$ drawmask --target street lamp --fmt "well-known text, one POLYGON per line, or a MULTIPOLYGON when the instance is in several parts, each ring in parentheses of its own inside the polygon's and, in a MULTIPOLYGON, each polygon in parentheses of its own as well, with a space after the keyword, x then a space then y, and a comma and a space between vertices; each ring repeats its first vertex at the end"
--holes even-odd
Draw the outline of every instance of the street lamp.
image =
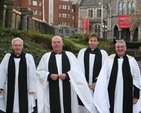
POLYGON ((101 27, 103 27, 103 32, 104 30, 103 34, 103 38, 106 39, 107 39, 107 35, 106 37, 107 33, 106 35, 107 30, 107 26, 105 24, 101 27))
POLYGON ((58 27, 58 35, 61 36, 63 35, 63 29, 61 24, 59 24, 58 27))
POLYGON ((107 33, 106 35, 107 29, 106 21, 104 19, 103 21, 103 26, 102 27, 104 32, 103 33, 103 38, 107 39, 107 35, 106 37, 107 33))
POLYGON ((103 22, 103 0, 101 0, 99 3, 99 4, 101 7, 101 28, 100 37, 103 38, 103 28, 102 30, 103 22))

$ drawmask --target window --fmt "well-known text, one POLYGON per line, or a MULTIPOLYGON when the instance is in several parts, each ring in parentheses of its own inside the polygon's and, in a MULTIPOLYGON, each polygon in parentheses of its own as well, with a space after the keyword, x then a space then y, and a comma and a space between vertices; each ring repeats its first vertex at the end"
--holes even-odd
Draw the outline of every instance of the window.
POLYGON ((68 6, 68 10, 70 10, 70 6, 68 6))
POLYGON ((62 25, 66 26, 66 22, 62 22, 62 25))
POLYGON ((118 14, 122 14, 122 4, 121 1, 118 5, 118 14))
POLYGON ((59 17, 61 17, 61 13, 59 13, 59 17))
POLYGON ((97 12, 97 16, 98 18, 101 17, 101 9, 98 9, 97 12))
POLYGON ((131 11, 134 12, 135 7, 134 0, 131 4, 131 11))
POLYGON ((36 15, 37 15, 37 10, 33 10, 33 14, 36 15))
POLYGON ((42 6, 42 2, 39 2, 39 6, 42 6))
POLYGON ((70 14, 68 14, 68 18, 70 18, 70 14))
POLYGON ((123 1, 122 6, 122 14, 125 14, 125 3, 123 1))
POLYGON ((72 9, 72 12, 74 12, 74 9, 72 9))
POLYGON ((64 13, 62 13, 62 17, 65 18, 66 18, 66 14, 64 13))
POLYGON ((42 11, 39 11, 39 15, 42 15, 42 11))
POLYGON ((36 6, 37 6, 37 1, 33 1, 33 5, 36 6))
POLYGON ((68 30, 64 31, 66 32, 66 36, 69 36, 70 31, 68 30))
POLYGON ((63 4, 62 9, 66 9, 66 5, 64 5, 63 4))
POLYGON ((125 3, 124 2, 120 2, 118 5, 118 14, 125 14, 125 3))
POLYGON ((127 9, 127 13, 130 14, 131 14, 131 2, 128 2, 127 9))
POLYGON ((28 5, 31 5, 31 0, 28 0, 28 5))
POLYGON ((97 33, 100 37, 100 25, 95 25, 94 28, 95 33, 97 33))
POLYGON ((93 10, 88 10, 88 17, 92 18, 93 16, 93 10))
POLYGON ((74 16, 72 16, 72 20, 74 20, 74 16))
POLYGON ((59 9, 61 9, 61 5, 59 5, 59 9))

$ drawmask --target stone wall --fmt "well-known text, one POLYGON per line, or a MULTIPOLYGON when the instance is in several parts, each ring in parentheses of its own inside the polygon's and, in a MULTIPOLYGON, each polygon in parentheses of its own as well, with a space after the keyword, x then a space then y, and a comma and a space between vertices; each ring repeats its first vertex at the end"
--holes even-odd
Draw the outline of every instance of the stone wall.
POLYGON ((12 8, 13 3, 10 4, 8 3, 5 4, 4 17, 3 26, 7 28, 11 28, 17 30, 33 30, 38 31, 44 34, 50 34, 54 35, 54 28, 55 27, 51 26, 45 22, 43 21, 32 17, 33 13, 32 11, 27 9, 28 8, 19 8, 19 11, 13 9, 13 6, 12 8))

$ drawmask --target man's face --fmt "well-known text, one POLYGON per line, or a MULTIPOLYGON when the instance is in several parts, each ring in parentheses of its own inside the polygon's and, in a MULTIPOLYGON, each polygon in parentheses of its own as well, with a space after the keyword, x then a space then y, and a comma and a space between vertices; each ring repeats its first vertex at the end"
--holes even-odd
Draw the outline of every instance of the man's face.
POLYGON ((63 46, 63 42, 61 38, 56 36, 56 38, 55 36, 52 40, 52 45, 54 52, 60 54, 58 53, 62 52, 63 47, 62 49, 63 46))
POLYGON ((20 55, 22 51, 23 47, 22 42, 18 40, 15 40, 13 43, 12 48, 14 52, 16 55, 20 55))
POLYGON ((91 37, 88 42, 90 48, 93 49, 97 48, 99 42, 97 38, 98 37, 91 37))
POLYGON ((123 57, 125 54, 127 48, 126 47, 124 44, 125 43, 117 42, 115 45, 115 50, 117 54, 119 57, 123 57))

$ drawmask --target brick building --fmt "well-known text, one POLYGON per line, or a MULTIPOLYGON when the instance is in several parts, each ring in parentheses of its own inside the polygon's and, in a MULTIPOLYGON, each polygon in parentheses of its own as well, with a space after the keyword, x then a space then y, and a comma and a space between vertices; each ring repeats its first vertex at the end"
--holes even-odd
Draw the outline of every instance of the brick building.
POLYGON ((83 20, 89 18, 90 20, 90 24, 89 22, 90 28, 90 30, 97 33, 102 38, 108 39, 112 39, 115 37, 118 39, 123 39, 127 41, 141 41, 141 0, 80 0, 79 3, 79 16, 78 25, 79 31, 83 31, 84 30, 83 25, 83 20))
POLYGON ((60 35, 65 37, 69 37, 73 35, 77 32, 78 24, 78 4, 75 2, 74 4, 73 0, 14 0, 14 9, 18 10, 21 7, 28 8, 28 9, 33 11, 33 17, 34 17, 40 20, 44 21, 55 28, 55 33, 56 35, 60 35))

